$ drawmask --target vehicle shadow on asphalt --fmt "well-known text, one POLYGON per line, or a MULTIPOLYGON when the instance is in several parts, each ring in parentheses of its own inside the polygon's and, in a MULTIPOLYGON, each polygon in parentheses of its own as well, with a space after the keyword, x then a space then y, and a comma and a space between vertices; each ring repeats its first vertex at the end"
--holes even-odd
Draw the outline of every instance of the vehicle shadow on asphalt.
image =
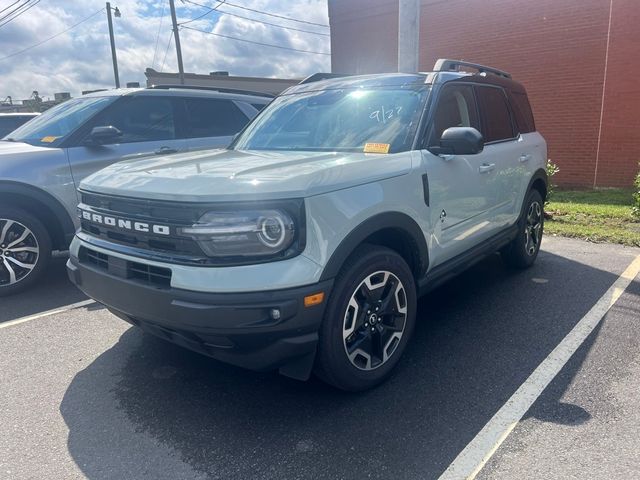
POLYGON ((0 298, 0 323, 58 308, 88 299, 85 295, 70 282, 67 276, 66 267, 67 255, 60 254, 53 258, 43 277, 32 287, 22 293, 0 298))
MULTIPOLYGON (((171 465, 184 464, 210 478, 436 478, 618 277, 614 274, 543 251, 536 265, 527 271, 515 272, 505 268, 497 255, 489 258, 420 300, 416 332, 393 378, 375 390, 359 394, 345 394, 314 380, 299 383, 273 374, 254 373, 228 366, 165 342, 131 328, 120 337, 119 342, 74 377, 59 408, 69 429, 68 448, 79 468, 90 479, 135 478, 179 478, 178 473, 170 473, 171 465)), ((588 419, 588 412, 569 412, 572 422, 588 419)))

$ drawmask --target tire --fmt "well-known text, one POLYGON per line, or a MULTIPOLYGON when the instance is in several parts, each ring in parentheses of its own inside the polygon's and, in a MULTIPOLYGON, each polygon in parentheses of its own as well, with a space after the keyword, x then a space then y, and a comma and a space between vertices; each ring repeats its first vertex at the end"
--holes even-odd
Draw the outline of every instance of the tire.
POLYGON ((518 234, 514 240, 506 247, 501 252, 502 257, 506 264, 514 268, 522 269, 530 267, 536 260, 542 240, 544 227, 544 215, 543 210, 544 202, 540 193, 536 190, 531 190, 528 195, 520 218, 518 222, 518 234))
POLYGON ((410 268, 401 256, 391 249, 370 245, 363 245, 346 261, 335 281, 333 290, 328 302, 320 332, 320 337, 315 369, 317 375, 326 382, 340 389, 348 391, 361 391, 374 387, 387 379, 398 362, 414 329, 417 304, 415 282, 410 268))
POLYGON ((6 207, 0 207, 0 297, 17 293, 26 289, 35 283, 42 275, 50 261, 52 248, 50 236, 42 223, 35 217, 22 209, 6 207))

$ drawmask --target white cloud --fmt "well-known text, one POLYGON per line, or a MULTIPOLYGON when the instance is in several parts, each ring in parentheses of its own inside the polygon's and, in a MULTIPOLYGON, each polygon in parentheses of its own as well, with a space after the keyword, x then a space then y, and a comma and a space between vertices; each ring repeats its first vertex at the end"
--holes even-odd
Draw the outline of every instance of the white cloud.
MULTIPOLYGON (((10 94, 14 99, 28 98, 35 89, 45 98, 56 92, 68 91, 77 96, 81 90, 112 87, 114 82, 105 11, 78 27, 27 52, 0 62, 0 98, 10 94)), ((330 56, 302 53, 246 43, 189 30, 183 28, 180 33, 185 72, 206 73, 216 70, 227 70, 233 75, 285 77, 302 77, 314 72, 330 70, 330 56)), ((170 35, 170 20, 168 0, 112 0, 111 4, 121 10, 122 18, 113 18, 121 85, 131 80, 144 83, 144 70, 152 65, 163 3, 165 9, 156 54, 155 70, 160 70, 170 35)), ((104 7, 103 0, 66 0, 43 2, 14 21, 0 28, 0 58, 34 44, 61 31, 104 7)), ((210 14, 188 26, 226 35, 303 50, 330 52, 329 37, 282 29, 253 22, 229 15, 210 14)), ((239 5, 328 25, 326 0, 234 0, 239 5)), ((281 25, 328 33, 328 29, 261 15, 224 5, 220 10, 281 25)), ((183 22, 204 13, 205 9, 176 0, 178 21, 183 22)), ((173 40, 166 56, 164 71, 178 71, 173 40)), ((195 0, 203 4, 216 5, 215 0, 195 0)), ((0 7, 4 7, 9 0, 0 0, 0 7)))

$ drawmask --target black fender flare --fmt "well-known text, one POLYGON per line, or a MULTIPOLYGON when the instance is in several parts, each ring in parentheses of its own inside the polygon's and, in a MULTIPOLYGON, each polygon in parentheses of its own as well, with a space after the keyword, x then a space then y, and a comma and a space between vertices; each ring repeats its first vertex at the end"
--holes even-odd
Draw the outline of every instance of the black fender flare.
POLYGON ((34 186, 18 182, 1 180, 0 183, 0 196, 19 196, 33 203, 33 207, 38 209, 32 211, 32 213, 39 217, 50 230, 52 226, 57 227, 58 231, 50 231, 54 247, 63 250, 67 249, 76 229, 72 219, 63 205, 54 197, 45 191, 34 186))
POLYGON ((344 263, 357 247, 372 235, 382 230, 393 229, 402 231, 404 235, 411 239, 419 264, 415 271, 417 279, 426 273, 429 260, 427 243, 423 231, 415 220, 405 213, 399 212, 384 212, 373 216, 362 222, 347 235, 331 255, 320 277, 320 281, 331 279, 338 274, 344 263))

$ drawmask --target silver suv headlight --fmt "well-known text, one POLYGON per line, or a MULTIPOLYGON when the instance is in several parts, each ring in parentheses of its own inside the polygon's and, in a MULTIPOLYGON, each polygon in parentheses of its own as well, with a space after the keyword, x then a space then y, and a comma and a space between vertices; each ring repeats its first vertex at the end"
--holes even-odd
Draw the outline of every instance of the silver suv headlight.
POLYGON ((192 226, 179 228, 179 234, 190 237, 196 241, 207 257, 216 258, 224 263, 234 263, 234 259, 240 259, 242 264, 251 258, 265 260, 272 257, 287 258, 300 252, 303 246, 304 237, 303 232, 303 211, 300 204, 287 208, 241 208, 207 212, 192 226))

